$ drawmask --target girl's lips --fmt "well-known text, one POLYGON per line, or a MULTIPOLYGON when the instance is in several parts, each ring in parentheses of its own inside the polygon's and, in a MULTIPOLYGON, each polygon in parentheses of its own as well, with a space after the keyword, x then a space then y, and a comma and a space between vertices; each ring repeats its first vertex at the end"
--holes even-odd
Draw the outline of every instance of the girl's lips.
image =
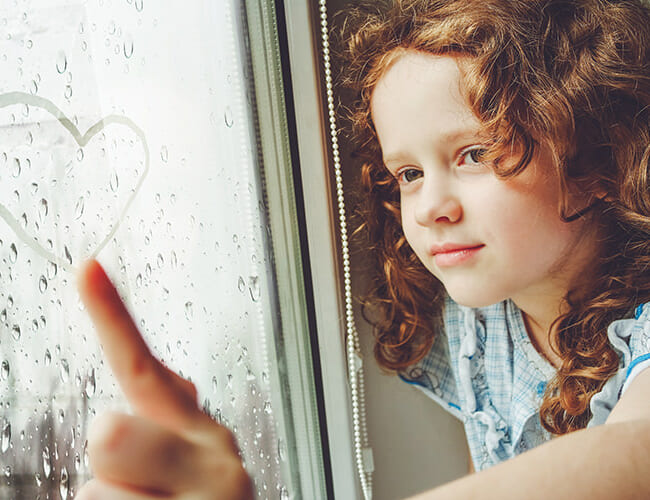
POLYGON ((435 263, 439 267, 448 267, 464 263, 475 257, 485 245, 481 245, 475 246, 467 246, 465 247, 449 245, 447 247, 443 246, 433 250, 435 263))

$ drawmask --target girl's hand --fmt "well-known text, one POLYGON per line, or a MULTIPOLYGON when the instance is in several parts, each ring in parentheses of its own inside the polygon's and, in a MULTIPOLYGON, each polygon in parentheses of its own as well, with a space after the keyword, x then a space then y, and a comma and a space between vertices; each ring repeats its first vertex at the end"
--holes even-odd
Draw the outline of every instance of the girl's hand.
POLYGON ((79 490, 76 499, 110 500, 181 499, 204 500, 210 499, 241 500, 253 499, 252 484, 240 461, 234 436, 224 427, 216 423, 198 407, 195 386, 165 367, 151 354, 117 292, 97 261, 89 261, 79 275, 80 294, 96 327, 105 356, 135 414, 106 414, 94 421, 89 433, 88 444, 90 462, 95 477, 79 490))

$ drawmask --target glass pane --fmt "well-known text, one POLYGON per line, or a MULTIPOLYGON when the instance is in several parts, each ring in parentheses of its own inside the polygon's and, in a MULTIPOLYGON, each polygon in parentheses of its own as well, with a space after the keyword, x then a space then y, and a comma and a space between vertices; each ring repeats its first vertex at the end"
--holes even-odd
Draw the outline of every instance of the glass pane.
POLYGON ((0 498, 71 498, 89 475, 85 435, 91 417, 107 409, 127 408, 99 349, 92 327, 76 292, 74 272, 84 259, 96 255, 113 278, 155 353, 169 366, 195 382, 206 411, 235 430, 247 468, 254 477, 260 497, 281 498, 291 494, 291 485, 285 483, 287 444, 276 423, 284 411, 277 390, 277 363, 274 359, 273 334, 276 307, 249 89, 241 9, 235 1, 160 2, 137 0, 13 0, 0 6, 0 341, 0 498))

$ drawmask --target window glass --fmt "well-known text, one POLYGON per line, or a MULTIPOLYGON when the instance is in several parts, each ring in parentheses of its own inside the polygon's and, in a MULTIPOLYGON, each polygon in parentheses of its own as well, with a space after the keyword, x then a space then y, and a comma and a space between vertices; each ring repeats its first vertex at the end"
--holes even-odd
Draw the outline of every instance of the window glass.
POLYGON ((166 364, 194 382, 206 411, 235 431, 248 470, 253 474, 260 497, 284 498, 292 494, 283 474, 288 451, 285 439, 275 423, 284 409, 274 390, 278 364, 272 350, 276 306, 263 193, 261 186, 241 8, 230 1, 161 2, 142 0, 8 0, 0 5, 0 337, 0 498, 71 498, 89 475, 85 433, 93 416, 106 410, 127 408, 100 351, 92 326, 75 289, 75 271, 86 258, 96 256, 112 276, 152 349, 166 364))

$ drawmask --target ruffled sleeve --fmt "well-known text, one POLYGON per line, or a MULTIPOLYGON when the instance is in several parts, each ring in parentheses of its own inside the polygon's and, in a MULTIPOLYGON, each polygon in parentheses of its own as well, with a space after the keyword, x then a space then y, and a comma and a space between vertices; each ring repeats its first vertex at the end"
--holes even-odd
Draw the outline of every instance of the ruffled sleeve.
POLYGON ((452 369, 450 358, 447 334, 442 324, 438 327, 434 343, 426 356, 419 362, 410 366, 398 374, 402 380, 418 388, 456 418, 463 420, 456 383, 452 369))
POLYGON ((592 417, 588 425, 590 427, 603 424, 622 395, 629 386, 632 380, 644 369, 650 367, 650 303, 645 303, 636 308, 634 318, 625 319, 614 321, 608 328, 608 340, 620 356, 619 371, 607 381, 600 392, 593 396, 590 403, 592 417))

